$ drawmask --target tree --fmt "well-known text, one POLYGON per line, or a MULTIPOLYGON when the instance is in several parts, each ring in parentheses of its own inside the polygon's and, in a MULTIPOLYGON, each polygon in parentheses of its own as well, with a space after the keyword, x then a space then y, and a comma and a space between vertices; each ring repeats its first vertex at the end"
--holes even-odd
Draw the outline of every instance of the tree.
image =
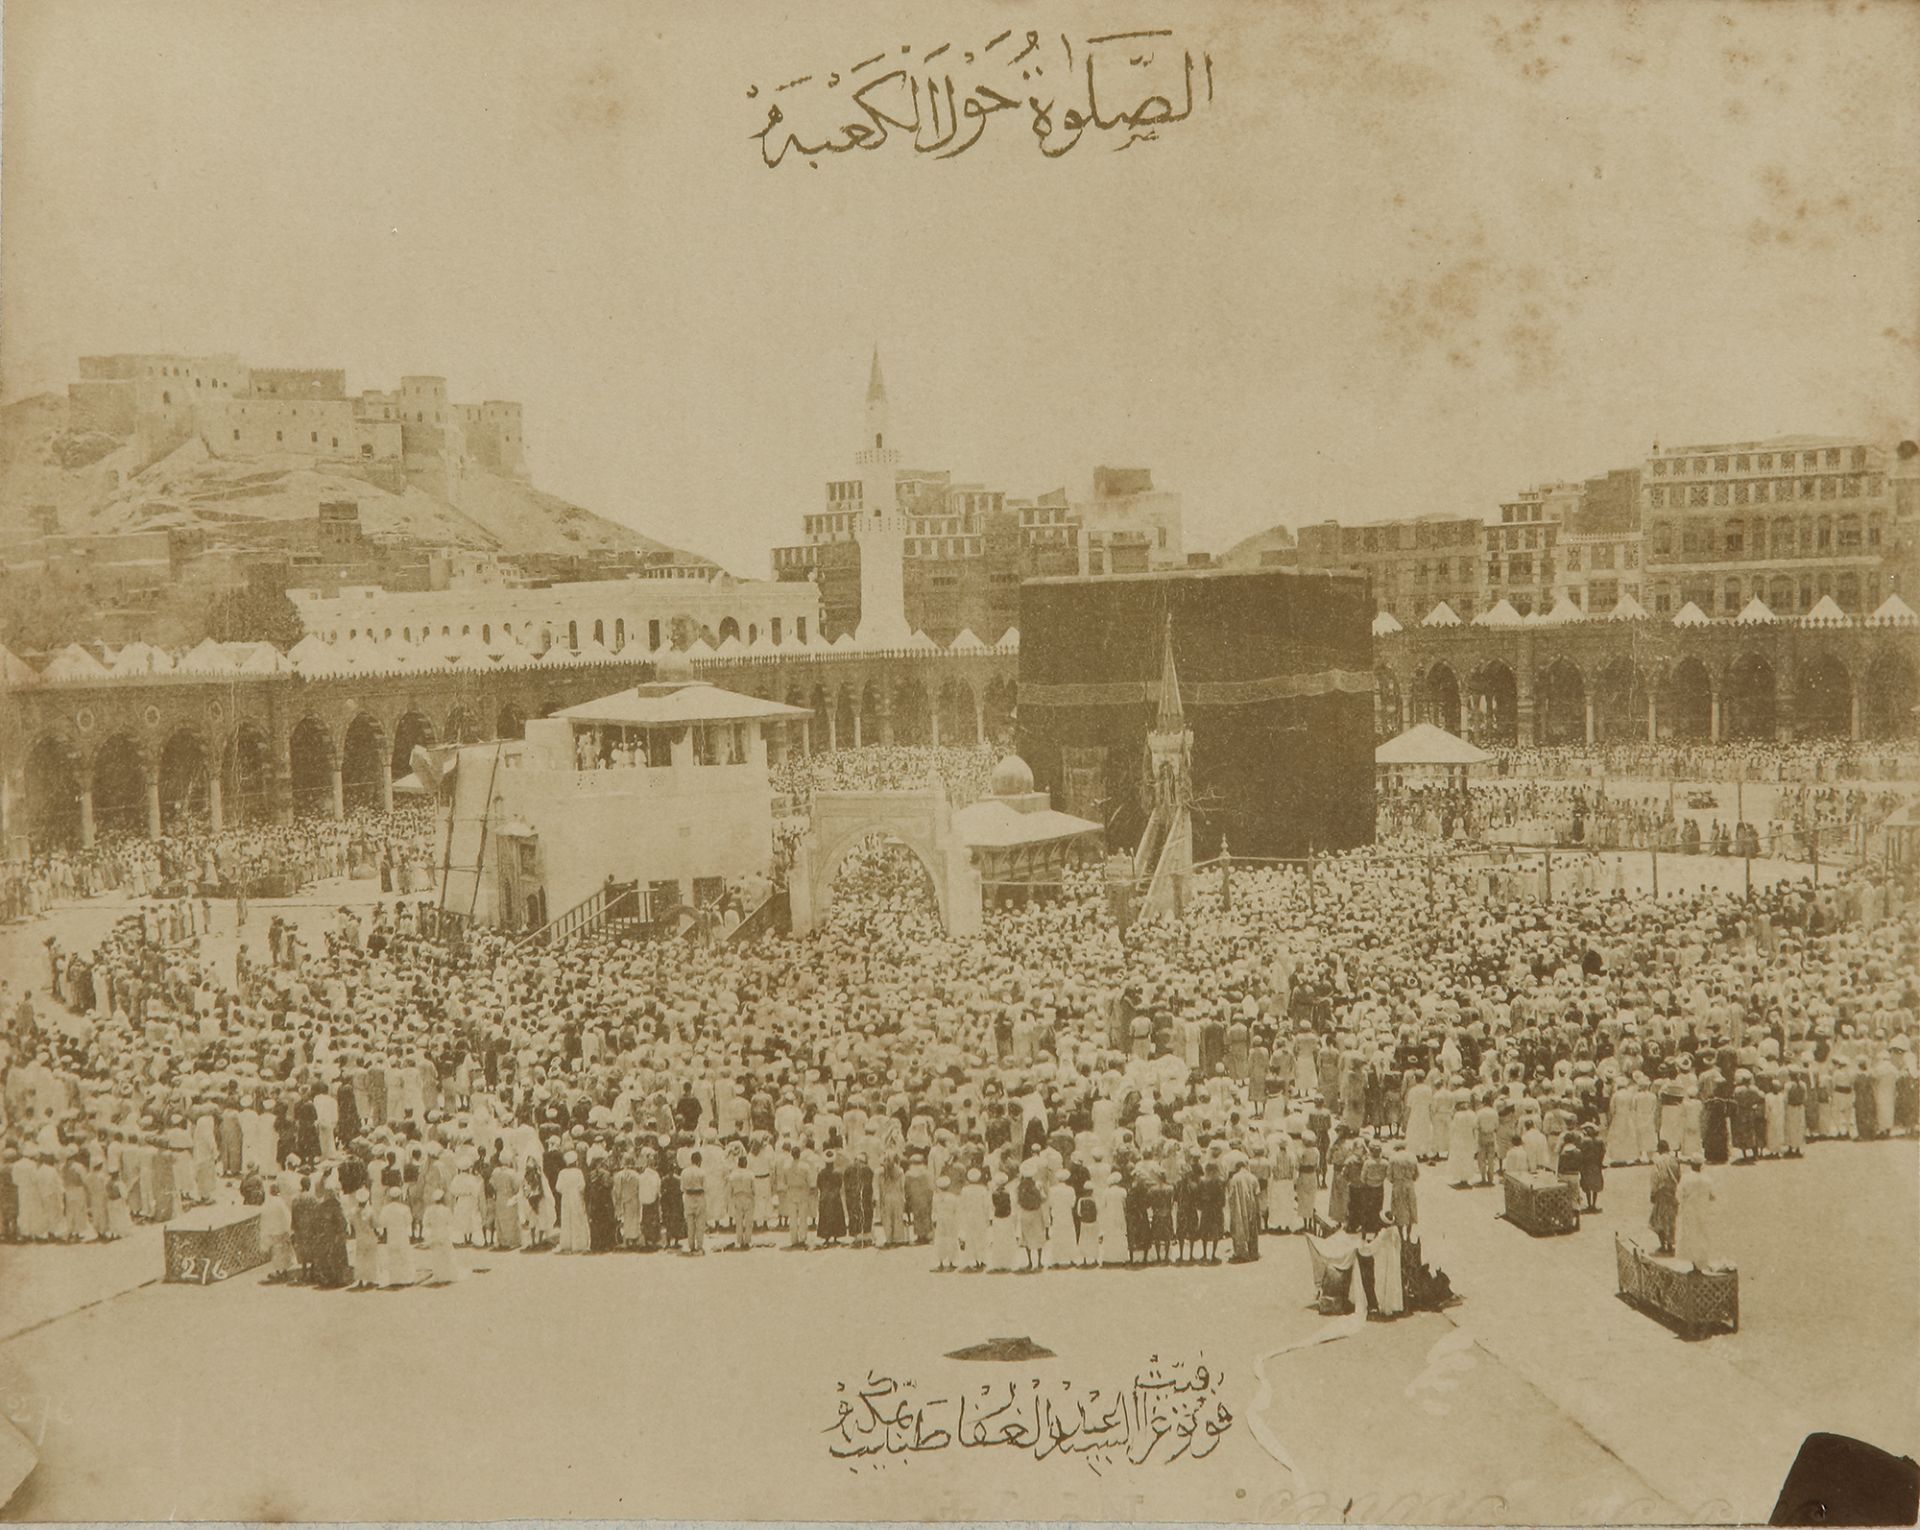
POLYGON ((299 641, 304 632, 304 624, 294 603, 284 592, 246 588, 224 591, 212 601, 207 618, 208 635, 221 642, 269 642, 284 650, 299 641))

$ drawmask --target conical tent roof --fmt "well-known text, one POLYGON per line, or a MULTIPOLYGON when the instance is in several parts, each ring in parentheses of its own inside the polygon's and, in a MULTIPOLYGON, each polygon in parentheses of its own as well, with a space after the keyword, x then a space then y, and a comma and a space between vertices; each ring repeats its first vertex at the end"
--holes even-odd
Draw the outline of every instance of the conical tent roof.
POLYGON ((1381 636, 1404 630, 1402 626, 1390 612, 1381 611, 1372 619, 1371 630, 1373 636, 1381 636))
POLYGON ((909 649, 924 651, 939 651, 939 646, 922 630, 915 630, 909 637, 904 646, 909 649))
POLYGON ((179 659, 178 668, 183 671, 195 673, 223 673, 232 671, 233 662, 224 645, 211 638, 206 638, 179 659))
POLYGON ((1440 601, 1422 621, 1422 625, 1428 627, 1456 627, 1461 625, 1461 619, 1446 601, 1440 601))
POLYGON ((1570 598, 1566 593, 1562 592, 1545 618, 1549 623, 1558 624, 1579 622, 1586 620, 1586 614, 1570 598))
POLYGON ((1831 595, 1823 595, 1802 619, 1805 625, 1850 625, 1850 619, 1834 600, 1831 595))
POLYGON ((0 644, 0 684, 16 688, 37 684, 41 678, 39 672, 4 646, 0 644))
POLYGON ((1484 763, 1493 758, 1487 752, 1430 723, 1420 723, 1376 748, 1376 765, 1403 767, 1432 766, 1466 766, 1484 763))
POLYGON ((129 643, 115 654, 107 667, 114 676, 129 676, 143 674, 169 673, 175 669, 175 661, 167 652, 143 641, 137 640, 129 643))
POLYGON ((1898 594, 1894 592, 1872 614, 1870 620, 1877 623, 1896 625, 1908 625, 1920 620, 1914 611, 1898 594))
POLYGON ((53 656, 41 673, 41 678, 49 682, 103 678, 109 671, 88 650, 76 643, 70 643, 53 656))
POLYGON ((1473 618, 1472 624, 1487 627, 1508 627, 1522 625, 1522 618, 1507 598, 1503 597, 1493 605, 1473 618))
POLYGON ((844 631, 828 645, 831 649, 843 651, 858 648, 858 640, 852 631, 844 631))
POLYGON ((1020 645, 1020 635, 1018 627, 1009 627, 995 645, 996 650, 1002 652, 1018 652, 1020 645))
POLYGON ((963 628, 948 645, 948 651, 956 653, 979 653, 989 651, 987 647, 970 628, 963 628))
POLYGON ((1706 625, 1710 620, 1695 602, 1687 601, 1672 619, 1672 624, 1678 626, 1689 626, 1706 625))
POLYGON ((1736 621, 1742 624, 1766 624, 1774 622, 1776 618, 1771 610, 1759 596, 1755 594, 1737 616, 1736 621))
POLYGON ((1612 621, 1637 620, 1648 619, 1648 612, 1634 596, 1624 591, 1607 617, 1612 621))

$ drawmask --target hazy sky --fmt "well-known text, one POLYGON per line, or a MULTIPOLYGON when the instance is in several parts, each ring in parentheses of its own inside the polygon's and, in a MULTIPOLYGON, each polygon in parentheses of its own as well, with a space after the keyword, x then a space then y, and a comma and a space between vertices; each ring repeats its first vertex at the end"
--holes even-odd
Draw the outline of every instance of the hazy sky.
POLYGON ((1185 496, 1189 545, 1217 549, 1270 523, 1486 510, 1520 486, 1635 463, 1652 443, 1860 430, 1911 435, 1920 385, 1919 4, 1886 4, 1216 5, 1206 3, 790 5, 407 0, 403 3, 7 0, 0 376, 6 398, 63 386, 83 351, 237 352, 257 364, 345 366, 351 387, 391 386, 404 371, 445 373, 456 399, 521 399, 537 484, 758 576, 856 446, 869 347, 881 344, 905 458, 1020 494, 1084 485, 1096 462, 1144 465, 1185 496), (1211 54, 1215 99, 1122 153, 1095 131, 1057 160, 1041 156, 1026 111, 998 114, 969 153, 940 162, 903 144, 766 169, 754 139, 777 83, 848 69, 885 49, 976 51, 1009 26, 1047 37, 1173 27, 1154 47, 1211 54))

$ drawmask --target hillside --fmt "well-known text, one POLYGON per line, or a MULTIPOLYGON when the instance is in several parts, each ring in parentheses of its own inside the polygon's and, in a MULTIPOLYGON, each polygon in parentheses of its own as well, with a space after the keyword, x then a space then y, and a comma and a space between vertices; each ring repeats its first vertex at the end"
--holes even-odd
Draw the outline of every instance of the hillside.
POLYGON ((680 551, 516 479, 470 469, 447 500, 412 485, 395 494, 341 465, 318 468, 298 456, 219 461, 195 438, 153 463, 140 462, 133 444, 99 434, 69 432, 65 398, 47 393, 0 407, 0 540, 32 535, 34 506, 54 506, 65 533, 103 535, 178 527, 243 533, 250 523, 311 520, 323 499, 357 500, 365 533, 480 551, 559 554, 680 551))

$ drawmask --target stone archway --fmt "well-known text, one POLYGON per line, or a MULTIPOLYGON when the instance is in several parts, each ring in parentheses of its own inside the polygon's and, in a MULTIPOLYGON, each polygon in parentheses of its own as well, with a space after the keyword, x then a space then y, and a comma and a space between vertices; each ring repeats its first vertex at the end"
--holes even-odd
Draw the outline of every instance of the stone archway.
POLYGON ((1725 739, 1744 740, 1772 740, 1776 730, 1776 675, 1773 665, 1762 655, 1750 652, 1741 656, 1729 670, 1723 691, 1721 736, 1725 739))
POLYGON ((1909 736, 1917 730, 1916 706, 1920 704, 1920 679, 1916 679, 1916 665, 1906 655, 1896 652, 1885 652, 1875 657, 1866 669, 1860 694, 1863 737, 1876 740, 1909 736))
POLYGON ((332 737, 325 724, 315 716, 307 715, 298 721, 290 732, 288 751, 292 804, 296 813, 325 814, 331 811, 335 758, 332 737))
POLYGON ((1415 691, 1415 721, 1430 723, 1458 736, 1461 728, 1461 701, 1458 680, 1451 666, 1442 661, 1433 664, 1417 681, 1415 691))
POLYGON ((103 741, 94 751, 91 762, 93 812, 98 833, 144 835, 147 829, 146 785, 149 765, 136 743, 127 734, 116 734, 103 741))
POLYGON ((162 832, 169 834, 183 833, 197 825, 204 827, 211 825, 211 763, 208 749, 198 734, 189 729, 181 729, 169 736, 162 749, 157 768, 162 832))
POLYGON ((362 711, 352 719, 344 735, 340 766, 344 806, 380 809, 390 798, 390 775, 387 768, 384 730, 376 716, 362 711))
POLYGON ((83 839, 80 776, 75 750, 63 739, 50 734, 36 740, 26 757, 23 774, 28 841, 32 850, 37 853, 59 848, 70 849, 78 847, 83 839))
POLYGON ((825 921, 831 913, 834 882, 847 855, 857 846, 879 835, 900 842, 919 860, 931 880, 941 921, 948 934, 965 937, 979 933, 981 922, 980 880, 963 844, 952 831, 951 810, 943 790, 937 786, 913 791, 824 792, 813 795, 811 829, 799 845, 788 883, 793 931, 801 936, 825 921))
POLYGON ((1501 659, 1488 659, 1469 672, 1463 711, 1463 736, 1475 744, 1485 746, 1512 745, 1518 739, 1518 686, 1514 670, 1501 659))
POLYGON ((245 722, 237 725, 224 750, 222 769, 224 822, 234 825, 244 825, 268 821, 272 816, 272 771, 270 747, 265 733, 254 724, 245 722))
POLYGON ((1831 653, 1805 659, 1797 666, 1794 707, 1796 737, 1803 738, 1846 738, 1850 733, 1854 711, 1853 681, 1844 664, 1831 653))
POLYGON ((1536 679, 1535 688, 1537 742, 1548 746, 1583 743, 1586 737, 1587 695, 1585 678, 1576 666, 1564 659, 1555 659, 1536 679))

